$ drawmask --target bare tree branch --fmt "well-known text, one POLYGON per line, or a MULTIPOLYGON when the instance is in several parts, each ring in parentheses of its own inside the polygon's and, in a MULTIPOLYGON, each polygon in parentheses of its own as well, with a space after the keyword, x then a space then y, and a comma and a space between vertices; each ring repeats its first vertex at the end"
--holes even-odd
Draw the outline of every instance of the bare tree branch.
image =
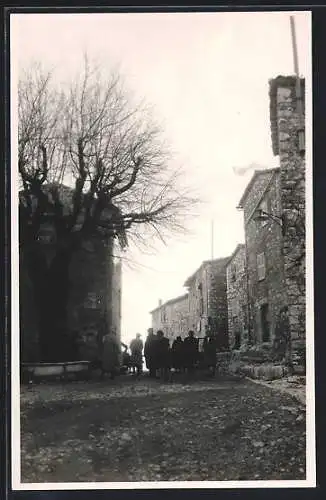
POLYGON ((38 68, 24 74, 19 83, 19 169, 25 200, 25 214, 29 213, 34 222, 41 223, 42 211, 51 209, 56 216, 56 220, 63 219, 62 227, 74 234, 79 232, 81 237, 119 235, 124 246, 126 232, 132 241, 145 242, 149 234, 164 243, 168 235, 184 231, 191 208, 198 204, 198 199, 186 190, 183 173, 174 167, 170 148, 164 140, 164 134, 146 107, 135 103, 126 90, 119 74, 113 72, 107 76, 91 64, 85 55, 84 67, 75 81, 58 91, 50 73, 44 73, 38 68), (62 199, 62 189, 53 188, 52 201, 45 197, 44 187, 49 184, 57 186, 64 184, 72 189, 68 203, 62 199), (32 211, 31 192, 36 203, 36 210, 32 211))

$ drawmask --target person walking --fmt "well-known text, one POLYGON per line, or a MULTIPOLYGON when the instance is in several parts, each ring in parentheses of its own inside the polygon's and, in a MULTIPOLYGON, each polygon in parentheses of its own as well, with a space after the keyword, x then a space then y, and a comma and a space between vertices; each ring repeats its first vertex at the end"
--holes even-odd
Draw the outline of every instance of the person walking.
POLYGON ((170 368, 170 351, 169 340, 164 334, 162 330, 158 330, 157 335, 157 351, 156 349, 157 361, 158 367, 160 371, 160 376, 161 380, 166 381, 168 380, 170 368))
POLYGON ((147 369, 149 370, 149 375, 152 379, 156 377, 155 354, 156 342, 156 337, 152 328, 148 328, 148 334, 145 342, 144 351, 144 355, 147 369))
POLYGON ((195 337, 194 331, 190 330, 187 337, 184 340, 183 344, 184 350, 183 348, 184 361, 185 367, 188 375, 193 375, 194 373, 196 364, 198 360, 199 354, 199 350, 198 341, 195 337))
POLYGON ((207 360, 207 367, 212 377, 214 377, 216 373, 217 355, 217 345, 215 337, 211 335, 212 336, 209 336, 206 350, 207 360))
POLYGON ((105 373, 109 373, 111 379, 114 379, 116 374, 119 372, 120 366, 120 350, 118 342, 115 336, 111 333, 103 336, 103 346, 101 363, 102 373, 103 377, 105 373))
POLYGON ((139 376, 142 372, 142 368, 143 358, 142 354, 143 348, 143 342, 141 339, 141 335, 137 332, 136 337, 136 338, 132 340, 130 344, 131 356, 131 363, 133 368, 133 372, 136 368, 136 375, 139 376))
POLYGON ((182 368, 183 360, 183 342, 181 336, 177 336, 172 345, 172 367, 176 370, 179 374, 182 368))

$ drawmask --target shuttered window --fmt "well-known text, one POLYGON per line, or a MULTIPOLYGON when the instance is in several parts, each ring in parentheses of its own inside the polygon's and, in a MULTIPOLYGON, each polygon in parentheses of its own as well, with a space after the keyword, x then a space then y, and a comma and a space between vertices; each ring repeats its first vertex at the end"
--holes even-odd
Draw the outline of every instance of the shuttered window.
POLYGON ((263 253, 261 253, 257 255, 257 269, 258 281, 265 279, 266 270, 265 265, 265 254, 263 253))

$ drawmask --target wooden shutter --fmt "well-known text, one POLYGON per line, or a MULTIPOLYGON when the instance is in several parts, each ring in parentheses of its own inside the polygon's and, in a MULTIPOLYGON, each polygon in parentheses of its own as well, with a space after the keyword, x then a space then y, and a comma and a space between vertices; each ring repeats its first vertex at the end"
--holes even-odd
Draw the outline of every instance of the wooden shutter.
POLYGON ((265 254, 263 253, 261 253, 257 255, 257 269, 258 281, 265 279, 265 272, 266 274, 265 265, 265 254))

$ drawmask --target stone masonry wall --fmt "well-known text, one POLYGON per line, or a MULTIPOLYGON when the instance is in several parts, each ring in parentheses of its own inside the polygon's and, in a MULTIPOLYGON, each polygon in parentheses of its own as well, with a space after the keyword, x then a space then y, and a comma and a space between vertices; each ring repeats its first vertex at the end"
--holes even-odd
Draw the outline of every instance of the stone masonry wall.
POLYGON ((218 345, 220 349, 226 349, 229 347, 228 330, 228 313, 227 290, 227 278, 226 269, 229 258, 224 258, 222 259, 218 259, 211 261, 210 272, 210 288, 208 308, 208 313, 211 318, 213 331, 217 335, 218 341, 218 345))
POLYGON ((198 336, 204 336, 205 332, 205 327, 209 313, 208 311, 209 307, 208 305, 210 290, 211 277, 209 265, 206 261, 199 268, 194 275, 189 286, 189 328, 193 330, 198 336))
POLYGON ((230 347, 235 346, 236 333, 240 333, 240 339, 241 343, 246 343, 248 340, 248 288, 246 268, 246 254, 245 245, 239 245, 234 255, 227 265, 227 291, 228 313, 228 323, 229 343, 230 347))
POLYGON ((160 329, 164 332, 165 336, 169 338, 171 342, 179 335, 183 338, 187 335, 189 328, 189 306, 188 295, 186 294, 166 302, 151 312, 152 316, 152 327, 155 333, 160 329))
POLYGON ((33 362, 39 360, 39 345, 38 341, 39 337, 37 317, 37 314, 34 301, 34 296, 33 285, 30 279, 24 260, 23 252, 20 248, 19 296, 20 306, 20 352, 21 362, 33 362))
MULTIPOLYGON (((250 218, 245 227, 248 281, 249 303, 249 312, 250 316, 249 329, 249 338, 254 343, 263 343, 262 330, 261 308, 264 304, 268 304, 269 343, 272 344, 276 325, 280 310, 285 303, 285 292, 284 273, 282 249, 282 229, 278 223, 270 219, 264 222, 258 222, 250 218), (258 254, 264 254, 265 258, 265 277, 260 280, 258 275, 257 258, 258 254)), ((261 199, 260 204, 266 203, 269 198, 270 206, 269 210, 274 214, 280 216, 280 178, 278 172, 274 172, 272 180, 263 198, 261 199)))
MULTIPOLYGON (((69 314, 69 326, 74 335, 77 335, 79 348, 79 357, 86 359, 94 359, 98 354, 98 347, 101 343, 101 339, 110 329, 114 331, 120 341, 120 322, 117 323, 116 311, 120 309, 120 294, 119 287, 115 287, 113 278, 114 270, 112 255, 112 241, 106 244, 100 241, 92 241, 84 244, 82 248, 75 253, 70 268, 70 281, 71 285, 68 308, 69 314)), ((120 282, 121 276, 116 276, 116 284, 120 282)), ((121 274, 121 268, 117 267, 116 271, 121 274)))
MULTIPOLYGON (((111 255, 110 245, 106 245, 101 242, 86 242, 73 256, 70 266, 69 273, 70 289, 68 305, 68 323, 69 331, 76 341, 77 345, 76 359, 94 359, 98 354, 98 343, 101 336, 108 331, 109 327, 113 326, 120 340, 120 305, 121 295, 119 291, 121 280, 121 267, 117 266, 114 271, 111 255), (111 280, 115 274, 115 285, 111 280)), ((21 362, 38 361, 38 334, 37 313, 33 299, 33 286, 24 262, 23 253, 21 250, 20 255, 20 322, 21 362)))
MULTIPOLYGON (((295 80, 289 78, 278 83, 276 100, 278 132, 278 150, 280 162, 281 178, 281 189, 282 207, 285 220, 284 249, 285 278, 289 311, 292 345, 299 344, 304 344, 305 340, 305 157, 299 152, 298 131, 302 127, 296 107, 295 80)), ((301 84, 304 90, 303 80, 301 84)))
POLYGON ((268 170, 256 171, 254 181, 246 198, 243 209, 244 211, 244 223, 246 227, 246 225, 252 216, 254 211, 257 207, 257 204, 271 179, 273 175, 273 169, 268 170))
POLYGON ((112 297, 111 301, 112 319, 112 328, 116 335, 119 340, 121 340, 121 306, 122 284, 122 267, 121 263, 118 259, 117 261, 113 263, 112 282, 112 297))

